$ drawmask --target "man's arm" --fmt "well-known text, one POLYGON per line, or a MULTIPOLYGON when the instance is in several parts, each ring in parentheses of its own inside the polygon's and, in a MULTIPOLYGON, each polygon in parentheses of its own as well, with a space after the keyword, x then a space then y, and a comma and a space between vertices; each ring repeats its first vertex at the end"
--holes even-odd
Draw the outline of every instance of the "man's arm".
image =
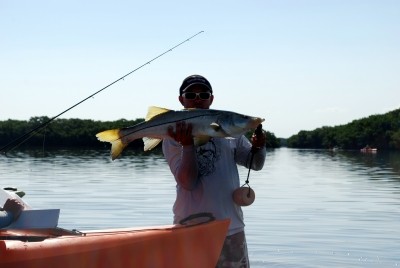
POLYGON ((186 190, 192 190, 196 185, 198 178, 198 166, 197 162, 196 149, 193 143, 192 131, 192 127, 190 124, 186 126, 185 122, 177 122, 175 133, 172 126, 168 130, 169 134, 176 142, 173 143, 167 140, 163 146, 163 151, 172 172, 178 184, 186 190))

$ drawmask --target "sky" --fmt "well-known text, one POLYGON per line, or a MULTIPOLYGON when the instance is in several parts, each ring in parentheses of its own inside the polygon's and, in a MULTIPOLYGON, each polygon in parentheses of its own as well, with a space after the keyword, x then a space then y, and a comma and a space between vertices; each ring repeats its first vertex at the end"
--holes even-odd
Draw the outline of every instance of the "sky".
POLYGON ((265 118, 263 128, 281 138, 287 138, 303 130, 312 130, 320 127, 340 125, 375 114, 380 114, 400 108, 400 0, 250 0, 156 1, 150 0, 132 1, 74 0, 62 1, 0 0, 0 120, 14 119, 27 120, 35 116, 55 116, 166 51, 167 53, 63 114, 60 118, 76 118, 106 121, 124 119, 132 120, 145 117, 149 106, 158 106, 175 110, 182 108, 178 100, 178 90, 184 78, 192 74, 202 74, 212 83, 215 97, 211 108, 231 111, 265 118), (201 31, 205 31, 171 51, 168 50, 201 31))

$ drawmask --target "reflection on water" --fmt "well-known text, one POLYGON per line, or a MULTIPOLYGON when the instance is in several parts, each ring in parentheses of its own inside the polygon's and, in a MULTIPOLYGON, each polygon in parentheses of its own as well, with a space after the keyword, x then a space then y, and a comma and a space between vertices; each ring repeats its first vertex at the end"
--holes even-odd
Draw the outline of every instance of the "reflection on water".
POLYGON ((339 153, 339 157, 343 158, 352 165, 356 168, 358 168, 360 172, 369 174, 373 178, 387 180, 395 180, 399 181, 400 173, 400 153, 396 152, 381 152, 372 154, 370 153, 360 153, 356 151, 345 151, 339 153))
MULTIPOLYGON (((337 151, 280 149, 268 152, 266 166, 262 171, 250 172, 250 184, 257 194, 253 205, 243 208, 245 216, 247 237, 252 267, 391 267, 400 265, 400 167, 400 154, 395 152, 379 152, 375 154, 363 154, 357 151, 337 151)), ((61 208, 60 227, 83 230, 105 228, 170 224, 172 220, 172 206, 175 195, 175 183, 161 152, 143 153, 127 150, 121 158, 114 161, 109 160, 109 151, 73 150, 37 151, 11 152, 8 158, 0 155, 0 174, 2 186, 15 186, 27 192, 25 199, 35 208, 61 208)), ((241 167, 240 172, 242 180, 246 181, 247 171, 241 167)))

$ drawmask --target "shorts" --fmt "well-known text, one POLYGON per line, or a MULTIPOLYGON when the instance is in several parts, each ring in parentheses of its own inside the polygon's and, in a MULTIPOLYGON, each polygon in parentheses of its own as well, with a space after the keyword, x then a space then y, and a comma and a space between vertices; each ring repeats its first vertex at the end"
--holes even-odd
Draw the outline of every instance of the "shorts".
POLYGON ((249 262, 248 255, 247 245, 244 232, 240 232, 226 237, 216 268, 234 267, 237 268, 249 268, 250 266, 249 262))

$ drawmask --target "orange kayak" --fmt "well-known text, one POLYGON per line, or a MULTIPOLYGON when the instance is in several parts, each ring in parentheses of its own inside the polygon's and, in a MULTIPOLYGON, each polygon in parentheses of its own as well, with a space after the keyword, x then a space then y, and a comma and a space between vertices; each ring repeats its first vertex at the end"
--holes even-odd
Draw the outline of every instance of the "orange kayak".
POLYGON ((229 220, 215 220, 205 223, 190 225, 177 225, 154 227, 139 229, 118 229, 87 231, 83 232, 69 231, 61 228, 20 230, 14 229, 0 230, 0 268, 17 267, 27 267, 31 268, 56 267, 60 268, 69 267, 73 268, 86 267, 170 267, 182 268, 193 267, 215 267, 229 226, 229 220))

